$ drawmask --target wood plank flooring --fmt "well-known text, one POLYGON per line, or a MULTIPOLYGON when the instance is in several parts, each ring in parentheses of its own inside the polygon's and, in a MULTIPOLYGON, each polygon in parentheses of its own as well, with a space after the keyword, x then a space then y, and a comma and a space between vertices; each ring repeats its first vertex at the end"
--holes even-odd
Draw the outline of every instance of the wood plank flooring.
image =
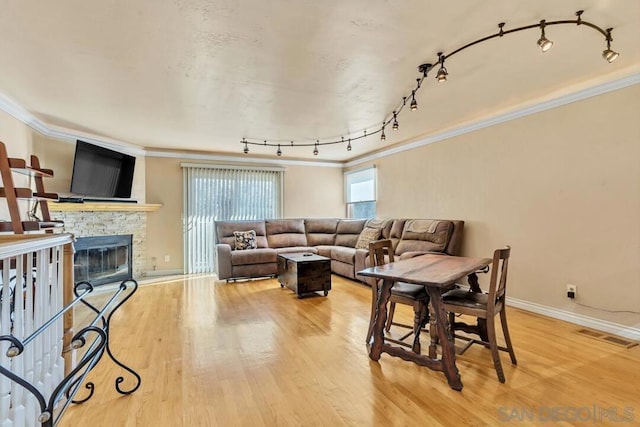
MULTIPOLYGON (((225 284, 208 277, 186 278, 167 283, 142 285, 136 295, 112 318, 111 340, 113 353, 142 376, 142 387, 130 396, 120 396, 113 388, 115 377, 125 374, 105 356, 89 378, 96 383, 95 395, 84 404, 72 406, 63 417, 62 426, 408 426, 474 426, 502 424, 508 421, 516 425, 612 425, 613 409, 622 425, 640 425, 640 346, 627 349, 575 333, 581 327, 515 309, 508 310, 511 331, 519 366, 512 366, 506 353, 501 353, 507 383, 498 383, 489 350, 475 345, 457 360, 464 387, 462 393, 451 390, 442 374, 384 354, 379 363, 369 360, 364 342, 369 318, 370 288, 335 275, 329 297, 297 298, 291 290, 281 288, 275 279, 225 284)), ((396 318, 411 323, 411 308, 398 306, 396 318)), ((87 313, 78 309, 76 319, 80 323, 87 313)), ((428 343, 428 334, 423 334, 423 343, 428 343)), ((96 294, 95 301, 106 298, 96 294)))

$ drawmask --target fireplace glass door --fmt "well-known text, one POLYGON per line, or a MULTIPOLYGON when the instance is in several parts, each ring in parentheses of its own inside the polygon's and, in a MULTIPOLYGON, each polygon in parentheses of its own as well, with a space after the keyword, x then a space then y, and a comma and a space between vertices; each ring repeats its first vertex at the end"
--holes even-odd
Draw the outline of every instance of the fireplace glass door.
POLYGON ((75 244, 74 267, 75 282, 86 281, 94 285, 99 285, 107 283, 118 282, 132 278, 132 235, 119 235, 117 236, 99 236, 78 238, 75 244))

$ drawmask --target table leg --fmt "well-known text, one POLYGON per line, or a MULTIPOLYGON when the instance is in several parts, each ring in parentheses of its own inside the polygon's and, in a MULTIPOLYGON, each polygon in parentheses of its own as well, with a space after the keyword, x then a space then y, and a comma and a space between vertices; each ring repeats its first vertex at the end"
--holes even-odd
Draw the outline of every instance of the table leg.
POLYGON ((440 344, 441 344, 442 358, 441 360, 444 373, 451 388, 458 391, 462 390, 463 386, 458 369, 455 363, 455 350, 454 339, 442 299, 442 292, 440 288, 427 286, 426 288, 430 296, 434 315, 436 319, 436 327, 440 344))
POLYGON ((387 317, 387 306, 391 291, 394 282, 389 280, 383 280, 378 295, 377 304, 373 321, 373 342, 370 348, 369 356, 371 360, 378 361, 380 358, 384 342, 384 329, 387 317))

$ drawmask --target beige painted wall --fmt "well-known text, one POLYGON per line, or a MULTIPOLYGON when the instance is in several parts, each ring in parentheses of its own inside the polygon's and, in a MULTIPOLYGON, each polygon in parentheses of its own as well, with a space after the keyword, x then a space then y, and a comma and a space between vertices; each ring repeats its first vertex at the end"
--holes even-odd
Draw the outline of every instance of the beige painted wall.
POLYGON ((508 295, 519 299, 632 326, 640 326, 640 316, 636 314, 616 314, 580 307, 566 298, 566 283, 576 284, 578 288, 577 302, 606 309, 640 311, 640 140, 640 84, 384 158, 375 162, 378 168, 378 212, 381 217, 461 218, 466 221, 463 253, 472 256, 490 256, 494 248, 507 244, 512 246, 508 295))
MULTIPOLYGON (((34 133, 28 126, 3 111, 0 111, 0 139, 5 145, 8 156, 14 158, 22 158, 29 161, 29 157, 32 152, 34 133)), ((29 179, 24 175, 14 173, 12 174, 14 185, 19 186, 29 186, 29 179)), ((5 203, 0 203, 0 220, 5 221, 10 221, 9 212, 5 203)), ((26 214, 29 209, 28 201, 19 201, 21 215, 22 213, 26 219, 26 214)))
MULTIPOLYGON (((183 183, 181 163, 194 163, 193 160, 184 159, 148 157, 146 164, 146 193, 148 203, 160 203, 164 205, 159 211, 148 214, 148 256, 147 265, 151 270, 155 264, 157 270, 183 269, 183 226, 182 222, 183 200, 183 183), (170 262, 164 261, 166 255, 169 255, 170 262)), ((299 166, 286 166, 284 177, 284 217, 340 217, 344 215, 342 168, 334 168, 299 166)), ((197 163, 207 163, 198 160, 197 163)))

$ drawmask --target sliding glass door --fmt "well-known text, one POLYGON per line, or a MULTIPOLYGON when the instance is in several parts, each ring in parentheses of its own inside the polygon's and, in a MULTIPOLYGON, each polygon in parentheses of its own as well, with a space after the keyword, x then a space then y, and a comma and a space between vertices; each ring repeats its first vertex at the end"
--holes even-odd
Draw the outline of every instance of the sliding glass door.
POLYGON ((282 187, 284 168, 255 168, 186 163, 182 164, 184 180, 184 232, 185 273, 210 273, 215 271, 215 231, 214 220, 249 220, 279 218, 282 213, 282 187))

